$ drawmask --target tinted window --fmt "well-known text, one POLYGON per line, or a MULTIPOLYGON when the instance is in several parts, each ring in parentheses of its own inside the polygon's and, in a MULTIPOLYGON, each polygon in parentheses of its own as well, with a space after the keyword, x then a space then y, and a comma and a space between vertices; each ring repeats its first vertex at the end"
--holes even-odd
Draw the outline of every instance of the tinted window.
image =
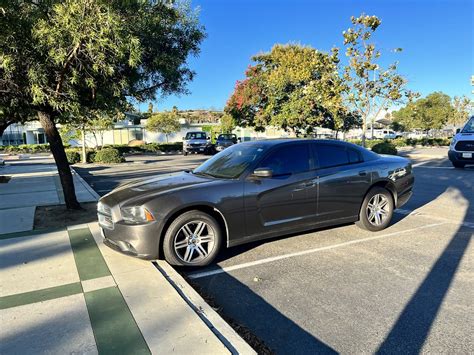
POLYGON ((329 145, 316 145, 316 150, 320 168, 325 168, 333 166, 344 165, 349 163, 349 157, 345 147, 341 146, 329 145))
POLYGON ((360 155, 356 150, 348 148, 347 151, 350 163, 357 163, 362 161, 360 155))
POLYGON ((310 171, 310 165, 309 163, 310 159, 309 146, 306 144, 297 144, 299 145, 284 146, 274 151, 259 164, 259 167, 264 167, 272 169, 274 176, 302 173, 300 172, 310 171))

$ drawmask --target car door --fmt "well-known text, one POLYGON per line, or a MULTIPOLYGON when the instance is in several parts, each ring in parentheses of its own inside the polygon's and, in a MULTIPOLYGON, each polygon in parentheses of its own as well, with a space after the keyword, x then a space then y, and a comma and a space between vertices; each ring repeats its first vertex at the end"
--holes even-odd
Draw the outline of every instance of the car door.
POLYGON ((313 147, 317 161, 318 167, 317 171, 318 181, 318 222, 324 222, 341 220, 353 217, 358 215, 362 201, 371 183, 371 175, 363 161, 362 155, 357 150, 341 144, 322 144, 314 143, 313 147))
POLYGON ((251 175, 247 177, 244 186, 244 197, 247 235, 250 237, 255 236, 262 236, 277 231, 291 230, 295 227, 313 223, 317 213, 317 183, 312 153, 308 142, 292 144, 285 144, 269 152, 255 168, 271 168, 274 174, 268 178, 256 178, 251 175))

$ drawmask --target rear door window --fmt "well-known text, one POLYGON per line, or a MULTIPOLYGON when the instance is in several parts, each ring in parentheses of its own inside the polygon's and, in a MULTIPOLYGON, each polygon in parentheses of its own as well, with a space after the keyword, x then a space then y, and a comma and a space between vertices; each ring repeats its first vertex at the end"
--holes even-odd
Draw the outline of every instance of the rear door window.
POLYGON ((270 168, 273 172, 273 176, 279 176, 302 173, 310 170, 310 153, 308 144, 296 144, 298 145, 283 146, 270 153, 267 157, 265 157, 259 165, 259 167, 270 168))
POLYGON ((327 168, 337 166, 346 165, 350 163, 349 154, 344 146, 330 145, 315 145, 315 148, 319 164, 319 168, 327 168))

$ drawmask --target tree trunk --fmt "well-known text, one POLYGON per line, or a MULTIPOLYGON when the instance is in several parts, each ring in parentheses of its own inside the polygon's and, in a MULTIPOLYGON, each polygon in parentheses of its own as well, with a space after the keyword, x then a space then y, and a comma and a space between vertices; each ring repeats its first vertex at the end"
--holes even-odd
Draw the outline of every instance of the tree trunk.
POLYGON ((82 140, 82 163, 87 163, 86 150, 86 138, 84 125, 81 130, 82 140))
POLYGON ((62 141, 51 114, 47 112, 38 112, 38 118, 45 132, 52 153, 56 163, 62 187, 66 206, 69 209, 80 209, 81 207, 76 198, 74 184, 71 171, 67 159, 62 141))
POLYGON ((1 138, 4 132, 13 122, 8 121, 6 122, 2 122, 0 125, 0 136, 1 138))
POLYGON ((361 143, 363 147, 366 147, 366 137, 367 125, 365 116, 363 121, 362 128, 362 136, 361 143))

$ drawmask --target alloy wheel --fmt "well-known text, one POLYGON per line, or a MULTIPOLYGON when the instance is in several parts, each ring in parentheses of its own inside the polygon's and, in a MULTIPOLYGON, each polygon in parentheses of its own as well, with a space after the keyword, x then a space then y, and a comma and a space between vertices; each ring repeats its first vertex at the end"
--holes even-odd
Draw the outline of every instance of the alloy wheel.
POLYGON ((179 259, 188 264, 192 264, 206 259, 211 251, 213 250, 215 242, 215 233, 212 227, 203 221, 191 221, 181 227, 175 236, 174 241, 174 250, 179 259))
POLYGON ((366 212, 367 214, 367 218, 370 223, 375 226, 379 226, 383 224, 390 215, 390 205, 387 196, 380 194, 375 194, 369 201, 366 212))

